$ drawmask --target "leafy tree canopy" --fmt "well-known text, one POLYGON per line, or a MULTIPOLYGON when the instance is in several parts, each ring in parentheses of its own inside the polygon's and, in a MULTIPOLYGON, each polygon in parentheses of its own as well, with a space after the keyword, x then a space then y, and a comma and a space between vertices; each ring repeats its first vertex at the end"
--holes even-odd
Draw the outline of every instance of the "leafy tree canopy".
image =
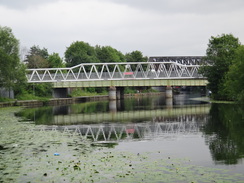
POLYGON ((65 56, 65 60, 67 64, 68 67, 77 65, 81 63, 103 63, 124 62, 144 62, 148 60, 148 58, 143 56, 142 52, 138 51, 134 51, 125 55, 116 49, 110 46, 103 46, 97 45, 94 47, 90 46, 89 44, 82 41, 77 41, 73 43, 66 49, 65 56))
POLYGON ((110 46, 106 46, 100 47, 101 46, 96 46, 95 49, 97 57, 99 61, 99 62, 103 63, 120 62, 125 62, 125 59, 123 54, 119 51, 115 49, 110 46))
POLYGON ((19 51, 19 42, 15 37, 13 34, 11 29, 7 27, 1 27, 0 25, 0 49, 6 54, 10 56, 18 57, 19 51))
POLYGON ((25 62, 27 63, 27 67, 30 68, 48 68, 49 66, 48 60, 47 60, 49 55, 47 49, 45 48, 42 49, 37 46, 36 47, 35 45, 31 47, 29 53, 27 54, 25 62))
POLYGON ((66 49, 65 54, 65 60, 67 64, 68 68, 69 67, 77 65, 81 63, 97 63, 98 61, 97 57, 96 56, 95 49, 87 43, 86 43, 82 41, 77 41, 73 43, 66 49))
POLYGON ((15 37, 13 34, 11 29, 7 27, 1 27, 0 25, 0 87, 4 87, 9 89, 13 89, 17 88, 20 84, 25 83, 26 79, 25 74, 25 66, 20 62, 19 53, 19 42, 15 37))
POLYGON ((229 99, 236 100, 240 101, 240 102, 244 103, 244 46, 242 45, 236 50, 235 55, 233 60, 233 64, 230 67, 229 71, 226 76, 225 88, 225 92, 228 94, 229 98, 229 99))
POLYGON ((240 45, 239 39, 234 37, 232 34, 222 34, 221 36, 213 37, 210 38, 206 54, 206 60, 210 60, 212 64, 212 66, 203 66, 201 70, 204 76, 207 77, 208 81, 209 81, 208 88, 212 91, 214 100, 215 99, 226 99, 227 97, 225 91, 224 93, 224 88, 225 76, 229 69, 230 65, 231 65, 234 58, 235 52, 235 51, 240 45))
POLYGON ((48 59, 48 62, 51 68, 60 68, 65 67, 65 65, 62 60, 58 53, 54 53, 50 55, 49 54, 47 61, 48 59))
POLYGON ((135 50, 137 51, 130 52, 132 53, 127 53, 125 56, 125 58, 127 62, 145 62, 149 59, 146 57, 144 57, 141 51, 135 50))

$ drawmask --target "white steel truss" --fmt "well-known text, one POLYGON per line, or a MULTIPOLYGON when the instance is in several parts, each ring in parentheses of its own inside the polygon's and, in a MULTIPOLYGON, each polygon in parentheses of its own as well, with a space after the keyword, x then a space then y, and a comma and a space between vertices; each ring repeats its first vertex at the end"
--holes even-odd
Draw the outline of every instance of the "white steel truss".
POLYGON ((200 132, 200 128, 204 125, 204 121, 197 123, 192 120, 187 121, 175 122, 172 121, 170 122, 157 122, 153 123, 149 122, 142 123, 124 124, 102 124, 98 125, 94 124, 88 125, 83 125, 61 126, 44 126, 39 130, 44 131, 49 130, 64 133, 70 135, 78 135, 85 139, 90 139, 94 142, 105 141, 111 142, 115 142, 133 140, 148 140, 158 138, 163 138, 171 135, 173 136, 179 134, 196 134, 200 132))
POLYGON ((86 63, 80 64, 76 66, 68 68, 50 68, 28 69, 27 72, 27 78, 29 83, 46 82, 72 81, 103 80, 114 80, 137 79, 170 79, 168 78, 177 79, 198 78, 202 78, 204 77, 200 74, 198 72, 200 65, 185 65, 174 62, 124 62, 120 63, 86 63))

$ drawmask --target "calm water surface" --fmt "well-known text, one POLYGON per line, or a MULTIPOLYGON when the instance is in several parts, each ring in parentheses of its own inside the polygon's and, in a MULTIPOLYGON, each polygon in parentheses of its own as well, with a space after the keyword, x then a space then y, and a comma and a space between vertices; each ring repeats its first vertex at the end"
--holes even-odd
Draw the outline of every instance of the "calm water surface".
POLYGON ((27 109, 23 110, 19 115, 23 116, 27 119, 35 121, 35 125, 44 125, 46 129, 54 129, 62 131, 68 130, 91 139, 98 144, 102 143, 111 144, 114 149, 120 151, 129 151, 138 153, 149 152, 161 152, 165 157, 172 158, 188 158, 197 165, 208 167, 224 168, 239 173, 244 173, 244 165, 243 161, 244 155, 244 107, 232 104, 213 104, 197 101, 200 96, 196 94, 180 94, 174 96, 173 100, 164 99, 164 96, 143 97, 139 96, 118 101, 105 101, 91 102, 55 107, 46 107, 27 109))

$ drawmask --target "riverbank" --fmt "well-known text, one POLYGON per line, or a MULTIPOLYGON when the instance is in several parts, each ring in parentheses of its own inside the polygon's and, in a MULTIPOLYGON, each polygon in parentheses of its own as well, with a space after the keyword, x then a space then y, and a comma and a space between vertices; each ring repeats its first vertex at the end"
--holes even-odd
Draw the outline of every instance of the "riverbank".
MULTIPOLYGON (((5 107, 21 106, 28 107, 35 107, 48 106, 67 105, 80 102, 96 101, 101 100, 109 100, 108 95, 98 95, 94 96, 87 96, 68 98, 55 98, 47 100, 20 100, 5 102, 0 102, 0 108, 5 107)), ((165 93, 163 92, 154 92, 152 93, 141 93, 125 94, 125 97, 148 96, 146 95, 160 95, 165 93)))
POLYGON ((211 98, 207 97, 200 97, 198 98, 194 98, 190 99, 193 100, 205 102, 214 103, 229 104, 235 104, 235 101, 224 101, 212 100, 211 98))

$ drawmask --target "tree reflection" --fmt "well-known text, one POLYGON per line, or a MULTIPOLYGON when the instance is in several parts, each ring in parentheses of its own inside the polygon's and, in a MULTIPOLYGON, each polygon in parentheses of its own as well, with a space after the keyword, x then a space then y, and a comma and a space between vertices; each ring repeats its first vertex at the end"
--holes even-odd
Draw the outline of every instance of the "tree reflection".
POLYGON ((203 128, 203 133, 205 134, 206 142, 209 146, 210 151, 212 155, 213 160, 217 163, 223 164, 221 163, 228 164, 236 164, 240 161, 244 154, 244 125, 243 106, 241 106, 230 104, 212 104, 210 112, 208 121, 203 128))
POLYGON ((24 121, 31 121, 35 122, 36 125, 47 125, 51 122, 49 121, 53 121, 53 108, 51 107, 44 107, 40 108, 29 108, 25 110, 22 110, 14 115, 21 117, 23 120, 24 121))

